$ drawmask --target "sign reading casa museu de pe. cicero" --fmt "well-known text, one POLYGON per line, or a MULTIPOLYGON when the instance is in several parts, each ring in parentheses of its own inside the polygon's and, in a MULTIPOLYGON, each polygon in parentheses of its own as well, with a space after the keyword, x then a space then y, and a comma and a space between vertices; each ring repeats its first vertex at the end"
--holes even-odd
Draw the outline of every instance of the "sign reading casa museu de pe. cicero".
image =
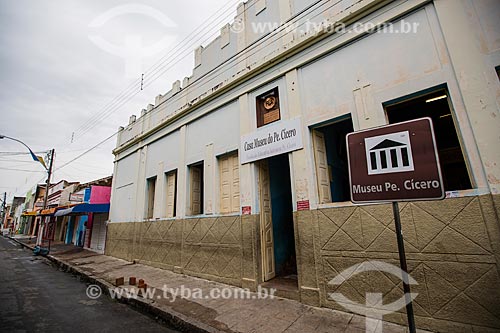
POLYGON ((301 126, 300 117, 295 119, 278 121, 260 128, 252 133, 241 138, 240 157, 242 164, 267 158, 273 156, 304 148, 303 147, 301 126))
POLYGON ((407 201, 440 199, 444 198, 444 191, 433 130, 432 122, 430 118, 419 119, 352 133, 347 135, 347 140, 351 193, 351 198, 354 203, 407 201))

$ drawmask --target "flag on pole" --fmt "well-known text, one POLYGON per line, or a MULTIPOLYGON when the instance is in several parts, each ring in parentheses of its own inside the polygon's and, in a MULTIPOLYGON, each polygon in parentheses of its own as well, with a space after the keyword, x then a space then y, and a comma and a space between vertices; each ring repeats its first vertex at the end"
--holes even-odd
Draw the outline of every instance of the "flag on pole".
POLYGON ((42 157, 40 156, 35 155, 31 150, 30 148, 30 153, 34 161, 40 162, 44 167, 46 170, 47 168, 47 167, 42 157))

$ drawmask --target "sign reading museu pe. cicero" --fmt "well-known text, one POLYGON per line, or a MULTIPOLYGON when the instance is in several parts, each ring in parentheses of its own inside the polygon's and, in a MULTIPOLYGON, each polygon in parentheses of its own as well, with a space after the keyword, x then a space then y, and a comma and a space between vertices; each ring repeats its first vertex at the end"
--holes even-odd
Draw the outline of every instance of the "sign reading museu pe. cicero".
POLYGON ((444 191, 431 118, 419 119, 361 131, 351 133, 347 135, 347 142, 351 198, 353 203, 429 200, 444 199, 444 191))

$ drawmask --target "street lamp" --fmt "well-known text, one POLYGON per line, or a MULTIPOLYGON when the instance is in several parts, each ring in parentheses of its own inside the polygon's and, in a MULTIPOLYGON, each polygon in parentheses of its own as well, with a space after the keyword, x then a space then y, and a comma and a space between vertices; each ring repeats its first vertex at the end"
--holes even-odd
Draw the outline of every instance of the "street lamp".
MULTIPOLYGON (((29 151, 33 160, 38 162, 42 164, 46 170, 47 172, 46 188, 45 190, 43 206, 42 210, 46 209, 48 198, 48 193, 52 171, 53 162, 55 150, 53 148, 50 153, 51 155, 49 163, 49 167, 47 167, 42 157, 34 154, 30 147, 20 140, 8 136, 2 135, 0 133, 0 139, 9 139, 17 142, 20 143, 26 147, 29 151)), ((42 226, 41 230, 43 233, 43 219, 42 222, 42 226)), ((50 249, 50 244, 49 247, 50 249)))
POLYGON ((48 169, 42 157, 35 155, 29 146, 28 146, 23 142, 22 141, 8 136, 2 135, 0 135, 0 139, 9 139, 17 142, 22 144, 23 145, 29 150, 30 154, 34 161, 39 162, 43 165, 46 170, 48 171, 48 169))

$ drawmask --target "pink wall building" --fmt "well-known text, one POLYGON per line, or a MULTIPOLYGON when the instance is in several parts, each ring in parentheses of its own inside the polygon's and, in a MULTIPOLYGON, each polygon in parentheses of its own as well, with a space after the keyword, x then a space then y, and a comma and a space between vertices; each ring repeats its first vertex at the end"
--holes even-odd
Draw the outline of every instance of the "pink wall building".
POLYGON ((109 204, 110 202, 111 191, 111 187, 107 186, 91 186, 90 203, 93 204, 109 204))

